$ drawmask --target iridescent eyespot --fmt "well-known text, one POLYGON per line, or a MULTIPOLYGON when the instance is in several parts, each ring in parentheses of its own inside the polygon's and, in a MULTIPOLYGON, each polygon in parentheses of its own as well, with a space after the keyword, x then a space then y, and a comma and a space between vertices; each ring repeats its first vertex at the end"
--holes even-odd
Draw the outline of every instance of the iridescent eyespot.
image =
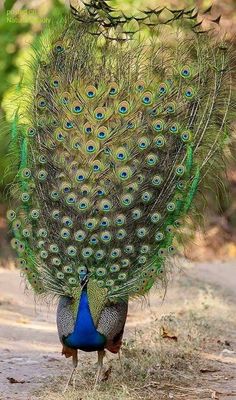
POLYGON ((60 53, 64 52, 64 48, 62 44, 58 43, 59 44, 56 44, 54 48, 56 53, 60 53))
POLYGON ((51 244, 49 247, 49 251, 52 253, 58 253, 59 252, 59 248, 57 244, 51 244))
POLYGON ((168 90, 168 88, 167 84, 163 83, 161 83, 158 90, 160 96, 161 94, 161 96, 167 94, 168 90))
POLYGON ((123 195, 121 198, 121 202, 123 206, 127 206, 126 207, 131 205, 133 201, 133 196, 130 194, 125 194, 127 195, 123 195))
POLYGON ((152 94, 151 92, 147 92, 143 94, 142 99, 142 103, 147 106, 148 104, 149 106, 152 102, 152 94))
POLYGON ((110 211, 112 207, 112 203, 109 200, 105 199, 101 201, 100 206, 101 207, 99 207, 101 211, 108 212, 110 211))
POLYGON ((61 103, 65 105, 68 105, 70 102, 70 93, 68 92, 64 92, 62 95, 61 99, 61 103))
POLYGON ((119 240, 122 240, 126 237, 127 233, 125 229, 119 229, 116 234, 116 238, 119 240))
POLYGON ((145 88, 145 82, 143 81, 138 81, 136 85, 136 90, 139 92, 143 92, 145 88))
POLYGON ((89 230, 90 230, 94 229, 97 223, 96 219, 95 218, 91 218, 85 221, 85 227, 89 230))
POLYGON ((152 184, 157 187, 158 187, 162 184, 163 180, 163 178, 159 175, 157 175, 153 177, 152 180, 152 184))
POLYGON ((104 231, 106 232, 102 232, 101 235, 101 240, 106 243, 106 242, 110 242, 112 238, 112 236, 110 232, 108 231, 104 231))
POLYGON ((118 85, 115 83, 111 83, 109 93, 110 96, 115 96, 118 92, 118 85))
POLYGON ((174 226, 172 225, 168 225, 166 228, 166 232, 173 234, 175 229, 174 230, 174 226))
POLYGON ((95 118, 99 121, 103 120, 105 117, 105 109, 101 107, 97 107, 99 108, 96 108, 94 112, 95 118))
POLYGON ((169 104, 168 104, 166 108, 166 112, 169 114, 175 113, 175 107, 176 109, 175 103, 171 103, 169 104))
POLYGON ((141 246, 140 252, 143 254, 147 254, 149 252, 150 248, 150 246, 146 245, 142 245, 144 246, 141 246))
POLYGON ((142 138, 138 139, 138 146, 141 150, 145 150, 150 144, 150 142, 149 138, 145 137, 140 137, 142 138))
POLYGON ((116 248, 117 249, 113 249, 110 254, 110 257, 114 259, 120 257, 121 253, 121 250, 116 248))
MULTIPOLYGON (((164 248, 160 248, 158 252, 158 256, 162 258, 166 255, 166 249, 164 248)), ((159 272, 164 272, 162 270, 159 272)))
POLYGON ((190 142, 192 138, 191 132, 189 131, 185 131, 181 134, 181 138, 184 143, 190 142))
POLYGON ((123 167, 125 168, 120 168, 118 171, 118 175, 120 179, 125 180, 129 179, 132 175, 132 172, 130 168, 128 167, 123 167))
POLYGON ((72 108, 72 112, 75 114, 80 114, 83 110, 83 109, 82 105, 78 103, 74 103, 73 107, 72 108))
POLYGON ((69 193, 71 189, 71 184, 68 182, 63 182, 60 186, 60 190, 64 193, 69 193))
POLYGON ((191 71, 189 67, 187 66, 186 66, 182 68, 180 73, 183 78, 189 78, 191 75, 191 71))
POLYGON ((163 240, 164 238, 164 234, 161 232, 157 232, 155 236, 155 240, 159 242, 163 240))
POLYGON ((156 223, 155 224, 159 222, 161 219, 161 214, 159 213, 154 213, 151 215, 151 219, 152 223, 156 223))
POLYGON ((9 221, 13 221, 16 217, 16 212, 13 210, 8 210, 7 213, 7 218, 9 221))
POLYGON ((74 126, 73 122, 71 121, 66 121, 64 125, 65 129, 68 129, 69 130, 73 128, 74 126))
POLYGON ((103 140, 107 138, 108 134, 108 129, 105 127, 103 126, 99 128, 97 132, 97 135, 98 139, 103 140))
POLYGON ((28 202, 30 198, 30 195, 29 194, 25 192, 26 193, 22 193, 21 196, 22 203, 23 202, 28 202))
POLYGON ((176 204, 173 202, 169 202, 167 205, 167 211, 169 212, 173 212, 176 208, 176 204))
POLYGON ((145 227, 144 227, 137 229, 137 230, 136 232, 138 237, 141 238, 145 237, 147 235, 148 231, 145 227))
POLYGON ((20 220, 16 220, 13 222, 13 226, 14 230, 18 230, 21 226, 21 221, 20 220))
POLYGON ((153 127, 155 131, 159 132, 163 131, 164 127, 164 122, 162 120, 158 120, 153 123, 153 127))
POLYGON ((116 151, 116 159, 120 161, 125 161, 127 158, 127 152, 125 148, 121 147, 119 147, 116 151))
POLYGON ((97 187, 97 192, 96 192, 99 197, 100 195, 100 197, 105 195, 105 190, 104 189, 99 187, 98 189, 97 187))
POLYGON ((152 193, 151 193, 147 191, 145 191, 142 195, 141 197, 143 202, 146 203, 147 203, 151 200, 152 196, 152 193))
POLYGON ((62 218, 62 222, 65 226, 70 227, 74 226, 73 225, 73 222, 71 218, 67 216, 65 216, 62 218))
POLYGON ((129 109, 129 103, 126 101, 122 101, 124 102, 121 102, 118 108, 118 112, 122 115, 126 115, 128 113, 129 109))
POLYGON ((101 268, 97 268, 96 273, 97 276, 101 277, 105 276, 107 272, 105 268, 99 267, 101 268))
POLYGON ((55 134, 55 139, 59 142, 63 142, 65 140, 65 136, 63 131, 60 129, 56 131, 55 134))
POLYGON ((110 219, 106 217, 103 217, 100 222, 100 226, 105 227, 111 226, 110 225, 110 219))
POLYGON ((60 235, 63 239, 68 239, 70 237, 70 233, 69 229, 63 228, 62 230, 61 228, 60 235))
POLYGON ((177 184, 177 189, 180 189, 178 190, 183 191, 186 187, 186 185, 184 181, 179 181, 177 184))
POLYGON ((74 236, 76 241, 82 242, 85 238, 86 237, 86 233, 82 230, 77 230, 79 231, 75 232, 74 236))
POLYGON ((60 210, 58 209, 56 209, 52 211, 52 218, 56 220, 58 220, 60 216, 60 210))
POLYGON ((128 259, 122 259, 121 262, 122 267, 125 268, 129 266, 130 264, 130 260, 128 259))
POLYGON ((69 246, 66 251, 69 256, 71 257, 75 257, 77 253, 77 251, 76 247, 72 246, 69 246))
POLYGON ((31 170, 28 168, 24 168, 23 170, 22 168, 21 175, 22 177, 27 179, 31 177, 31 170))
POLYGON ((160 136, 155 137, 154 142, 156 146, 156 147, 160 148, 164 147, 166 142, 164 136, 160 135, 160 136))
POLYGON ((125 273, 120 273, 118 276, 118 280, 119 280, 123 281, 127 279, 127 274, 125 273))
POLYGON ((67 274, 69 274, 73 273, 73 267, 71 265, 67 265, 63 267, 63 271, 67 274))
POLYGON ((37 232, 37 236, 42 238, 46 238, 48 234, 47 230, 43 228, 40 228, 37 232))
POLYGON ((86 90, 86 94, 89 99, 92 99, 96 96, 97 90, 94 86, 90 85, 91 86, 88 86, 86 90))
POLYGON ((98 236, 97 235, 93 235, 90 239, 89 243, 93 245, 94 245, 98 244, 99 240, 98 241, 98 236))
POLYGON ((104 250, 98 250, 95 254, 95 258, 98 260, 100 260, 104 258, 105 254, 104 250))
POLYGON ((142 214, 142 213, 140 209, 134 209, 132 212, 132 218, 135 220, 137 220, 141 218, 142 214))
POLYGON ((77 171, 75 178, 77 182, 84 182, 87 176, 87 175, 84 170, 81 169, 77 171))
POLYGON ((176 123, 175 123, 171 125, 169 129, 170 132, 174 133, 178 133, 179 129, 179 125, 176 123))
POLYGON ((86 123, 84 126, 84 132, 89 135, 93 132, 93 128, 90 123, 86 123))
POLYGON ((38 219, 40 215, 40 211, 38 209, 35 209, 31 210, 30 214, 31 218, 36 220, 37 219, 38 219))
POLYGON ((76 197, 75 193, 71 193, 67 195, 66 198, 66 204, 71 205, 71 204, 75 204, 76 202, 76 197))
POLYGON ((90 204, 88 199, 84 198, 80 200, 78 204, 78 206, 79 210, 84 211, 85 211, 89 208, 89 204, 90 204))
POLYGON ((124 251, 126 254, 130 254, 134 253, 134 246, 132 245, 126 245, 124 249, 124 251))
POLYGON ((111 264, 110 271, 110 272, 115 273, 120 271, 120 267, 119 264, 113 264, 112 266, 111 264))
POLYGON ((180 176, 184 175, 185 171, 186 171, 186 169, 184 165, 178 165, 176 168, 176 175, 180 176))
POLYGON ((56 201, 57 200, 60 198, 60 195, 58 191, 54 190, 50 193, 50 197, 54 200, 56 201))
POLYGON ((138 263, 141 264, 145 264, 147 262, 147 258, 145 256, 142 256, 138 257, 138 263))
POLYGON ((38 106, 41 108, 45 108, 47 103, 46 104, 46 100, 44 98, 40 98, 38 101, 38 106))
POLYGON ((29 137, 34 137, 36 133, 36 129, 32 127, 30 127, 29 129, 28 127, 27 133, 29 137))
POLYGON ((172 255, 175 254, 176 250, 177 249, 173 246, 169 246, 168 249, 168 253, 172 255))
POLYGON ((59 86, 59 80, 57 79, 53 79, 52 81, 52 85, 54 88, 58 88, 59 86))
POLYGON ((92 256, 93 252, 93 249, 89 247, 85 248, 82 250, 82 256, 85 258, 90 258, 88 257, 92 256))
POLYGON ((48 252, 45 250, 41 250, 40 253, 40 257, 44 259, 46 259, 48 256, 48 252))
POLYGON ((48 172, 44 170, 40 170, 37 175, 38 179, 41 181, 45 181, 47 179, 48 173, 48 172))
POLYGON ((47 157, 44 155, 40 155, 38 158, 39 163, 44 164, 48 163, 47 162, 47 157))
POLYGON ((86 143, 86 151, 89 153, 94 153, 97 149, 96 143, 94 141, 90 141, 86 143))
POLYGON ((158 157, 154 154, 149 154, 146 159, 147 164, 150 166, 154 166, 156 165, 158 161, 158 157))
POLYGON ((186 99, 191 100, 194 96, 194 90, 190 87, 191 88, 187 88, 184 92, 184 95, 186 99))

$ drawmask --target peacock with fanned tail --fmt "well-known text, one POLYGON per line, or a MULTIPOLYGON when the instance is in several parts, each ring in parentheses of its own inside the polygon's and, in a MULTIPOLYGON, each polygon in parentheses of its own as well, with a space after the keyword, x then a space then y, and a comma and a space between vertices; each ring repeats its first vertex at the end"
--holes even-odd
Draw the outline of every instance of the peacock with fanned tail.
MULTIPOLYGON (((196 10, 170 10, 166 8, 144 11, 138 16, 128 16, 111 8, 106 1, 93 0, 82 9, 71 6, 72 14, 48 26, 36 47, 31 67, 32 76, 22 80, 17 89, 16 108, 12 124, 12 151, 16 154, 19 168, 11 189, 16 210, 9 210, 7 215, 14 235, 12 245, 19 256, 19 266, 35 292, 42 296, 55 294, 59 298, 57 314, 58 331, 65 356, 71 357, 77 367, 77 350, 98 351, 99 359, 98 379, 100 374, 105 348, 117 354, 121 346, 129 299, 146 295, 155 282, 163 280, 169 258, 175 253, 176 244, 183 239, 185 223, 189 218, 195 219, 200 212, 196 200, 206 185, 206 177, 210 176, 216 181, 224 166, 224 151, 230 140, 230 123, 232 112, 232 91, 231 50, 224 41, 216 41, 208 30, 204 29, 196 10)), ((212 23, 219 24, 219 17, 212 23)))

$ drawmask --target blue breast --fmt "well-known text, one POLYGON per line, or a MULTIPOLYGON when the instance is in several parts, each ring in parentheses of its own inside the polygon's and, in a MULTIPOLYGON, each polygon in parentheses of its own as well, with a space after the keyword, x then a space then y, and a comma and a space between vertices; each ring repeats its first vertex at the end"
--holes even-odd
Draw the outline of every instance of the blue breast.
POLYGON ((99 333, 96 329, 91 313, 88 300, 87 290, 85 287, 82 292, 78 309, 74 330, 71 334, 67 336, 64 340, 65 345, 71 348, 78 349, 85 351, 96 351, 104 349, 105 344, 106 340, 105 336, 99 333))

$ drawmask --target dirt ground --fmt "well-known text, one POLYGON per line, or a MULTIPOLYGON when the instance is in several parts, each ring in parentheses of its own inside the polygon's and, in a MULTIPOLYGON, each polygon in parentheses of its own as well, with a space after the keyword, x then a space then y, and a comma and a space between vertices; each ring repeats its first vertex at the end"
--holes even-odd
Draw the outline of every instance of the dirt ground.
POLYGON ((71 389, 63 396, 62 391, 71 369, 71 362, 60 355, 60 346, 57 336, 55 322, 55 307, 36 303, 30 292, 24 294, 24 284, 21 280, 17 271, 0 269, 0 400, 71 399, 75 400, 100 399, 123 400, 143 399, 152 400, 181 399, 191 400, 200 399, 212 399, 229 400, 236 399, 236 261, 193 264, 185 262, 180 262, 181 269, 176 268, 173 279, 170 283, 164 302, 161 296, 153 290, 147 303, 133 302, 130 307, 125 335, 125 341, 121 360, 123 365, 122 370, 116 356, 107 356, 105 381, 93 392, 93 384, 96 358, 94 354, 81 353, 75 391, 71 389))

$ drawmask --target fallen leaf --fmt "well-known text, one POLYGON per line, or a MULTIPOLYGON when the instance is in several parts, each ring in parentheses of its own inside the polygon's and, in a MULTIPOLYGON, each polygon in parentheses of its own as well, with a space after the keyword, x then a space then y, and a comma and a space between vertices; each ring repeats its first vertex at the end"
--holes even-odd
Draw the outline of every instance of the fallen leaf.
POLYGON ((165 327, 162 326, 161 329, 161 334, 162 338, 166 338, 169 339, 176 341, 178 340, 177 336, 168 332, 165 327))
POLYGON ((23 380, 20 381, 12 377, 7 377, 8 381, 12 384, 20 383, 21 384, 25 383, 25 381, 23 380))
POLYGON ((220 369, 216 369, 212 368, 213 369, 209 368, 201 368, 200 371, 202 373, 209 373, 220 372, 221 370, 220 369))
POLYGON ((104 382, 108 380, 112 370, 112 369, 111 365, 104 373, 102 378, 101 381, 104 382))

